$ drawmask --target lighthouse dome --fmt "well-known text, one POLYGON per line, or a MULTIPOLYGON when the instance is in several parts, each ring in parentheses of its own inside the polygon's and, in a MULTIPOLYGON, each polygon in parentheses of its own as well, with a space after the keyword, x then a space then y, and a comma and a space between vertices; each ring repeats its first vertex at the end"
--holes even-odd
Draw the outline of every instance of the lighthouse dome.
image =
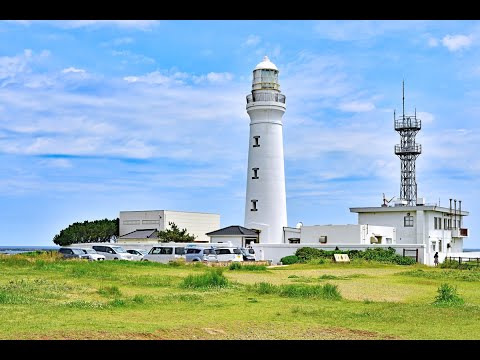
POLYGON ((278 69, 275 64, 274 64, 269 60, 268 56, 264 56, 263 60, 259 63, 257 65, 254 70, 263 69, 270 69, 279 71, 278 70, 278 69))

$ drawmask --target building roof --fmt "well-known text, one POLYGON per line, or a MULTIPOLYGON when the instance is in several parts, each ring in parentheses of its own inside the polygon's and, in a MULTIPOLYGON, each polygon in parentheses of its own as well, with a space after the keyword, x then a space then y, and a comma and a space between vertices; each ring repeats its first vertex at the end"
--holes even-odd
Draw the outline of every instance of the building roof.
MULTIPOLYGON (((421 210, 422 211, 433 211, 452 214, 452 216, 455 212, 455 209, 447 207, 442 207, 435 205, 428 205, 422 206, 419 205, 415 206, 403 206, 369 207, 364 207, 350 208, 350 212, 359 213, 369 213, 392 212, 413 212, 421 210)), ((464 210, 460 211, 457 206, 456 215, 468 216, 469 212, 464 210)))
POLYGON ((271 69, 279 71, 278 70, 278 68, 269 60, 268 56, 264 56, 263 61, 258 64, 257 65, 254 70, 263 69, 271 69))
POLYGON ((143 238, 153 238, 157 237, 158 231, 157 233, 157 229, 138 229, 134 231, 126 234, 119 237, 119 239, 123 239, 136 238, 134 239, 143 238))
POLYGON ((237 225, 234 225, 223 228, 205 234, 210 236, 213 235, 229 235, 254 236, 258 236, 258 232, 254 230, 250 229, 237 225))

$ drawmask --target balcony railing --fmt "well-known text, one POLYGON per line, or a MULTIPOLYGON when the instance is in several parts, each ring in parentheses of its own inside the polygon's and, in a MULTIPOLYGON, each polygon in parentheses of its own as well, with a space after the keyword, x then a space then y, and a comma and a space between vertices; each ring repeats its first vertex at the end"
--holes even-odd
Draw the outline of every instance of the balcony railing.
POLYGON ((256 92, 246 96, 247 102, 247 104, 254 102, 263 101, 270 101, 283 103, 285 104, 286 99, 285 95, 279 93, 265 92, 256 92))
POLYGON ((409 154, 416 155, 421 154, 422 150, 421 146, 422 145, 419 144, 415 145, 403 147, 400 145, 395 145, 395 153, 396 155, 405 154, 409 154))
POLYGON ((405 117, 407 116, 398 119, 395 119, 394 123, 395 127, 395 130, 420 130, 421 128, 421 120, 416 118, 417 117, 405 117))
POLYGON ((456 229, 452 229, 451 232, 452 230, 451 236, 456 238, 463 237, 468 237, 468 228, 458 228, 456 229))

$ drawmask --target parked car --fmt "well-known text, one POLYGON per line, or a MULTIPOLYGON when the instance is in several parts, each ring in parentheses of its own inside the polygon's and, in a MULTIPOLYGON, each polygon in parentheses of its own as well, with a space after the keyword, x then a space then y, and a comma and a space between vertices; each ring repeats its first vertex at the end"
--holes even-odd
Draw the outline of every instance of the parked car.
POLYGON ((62 256, 64 259, 77 258, 81 259, 83 258, 87 259, 88 258, 83 251, 83 249, 79 248, 61 247, 58 251, 62 256))
POLYGON ((254 261, 256 260, 255 256, 255 252, 253 248, 240 248, 241 251, 243 256, 243 260, 246 261, 254 261))
POLYGON ((126 252, 124 248, 120 246, 116 245, 93 245, 92 248, 98 253, 105 256, 106 260, 129 260, 129 261, 133 260, 133 255, 126 252))
POLYGON ((144 256, 145 255, 149 252, 148 251, 141 249, 126 249, 126 251, 134 256, 134 260, 142 260, 144 256))
POLYGON ((163 263, 167 263, 174 260, 181 259, 185 259, 185 246, 171 245, 160 245, 158 246, 153 246, 147 254, 143 257, 142 261, 151 261, 163 263))
POLYGON ((234 247, 214 247, 217 259, 217 261, 243 261, 243 256, 241 251, 240 248, 234 247))
POLYGON ((86 258, 88 258, 88 260, 93 261, 101 261, 105 260, 105 256, 97 253, 93 248, 81 248, 81 250, 87 255, 83 257, 86 258))
POLYGON ((194 246, 188 246, 185 250, 185 258, 186 262, 207 261, 218 261, 215 250, 214 248, 209 248, 194 246))

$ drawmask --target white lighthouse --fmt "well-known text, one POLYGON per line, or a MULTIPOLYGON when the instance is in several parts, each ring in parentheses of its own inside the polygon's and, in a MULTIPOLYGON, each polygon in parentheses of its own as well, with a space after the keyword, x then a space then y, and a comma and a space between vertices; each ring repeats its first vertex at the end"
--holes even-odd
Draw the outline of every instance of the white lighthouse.
POLYGON ((285 95, 281 94, 278 78, 279 71, 275 65, 265 56, 262 62, 257 65, 253 71, 252 93, 247 96, 246 110, 250 117, 250 130, 247 181, 245 213, 245 227, 260 230, 259 239, 260 243, 283 243, 283 227, 287 225, 286 199, 284 165, 282 117, 286 109, 285 100, 285 95))

